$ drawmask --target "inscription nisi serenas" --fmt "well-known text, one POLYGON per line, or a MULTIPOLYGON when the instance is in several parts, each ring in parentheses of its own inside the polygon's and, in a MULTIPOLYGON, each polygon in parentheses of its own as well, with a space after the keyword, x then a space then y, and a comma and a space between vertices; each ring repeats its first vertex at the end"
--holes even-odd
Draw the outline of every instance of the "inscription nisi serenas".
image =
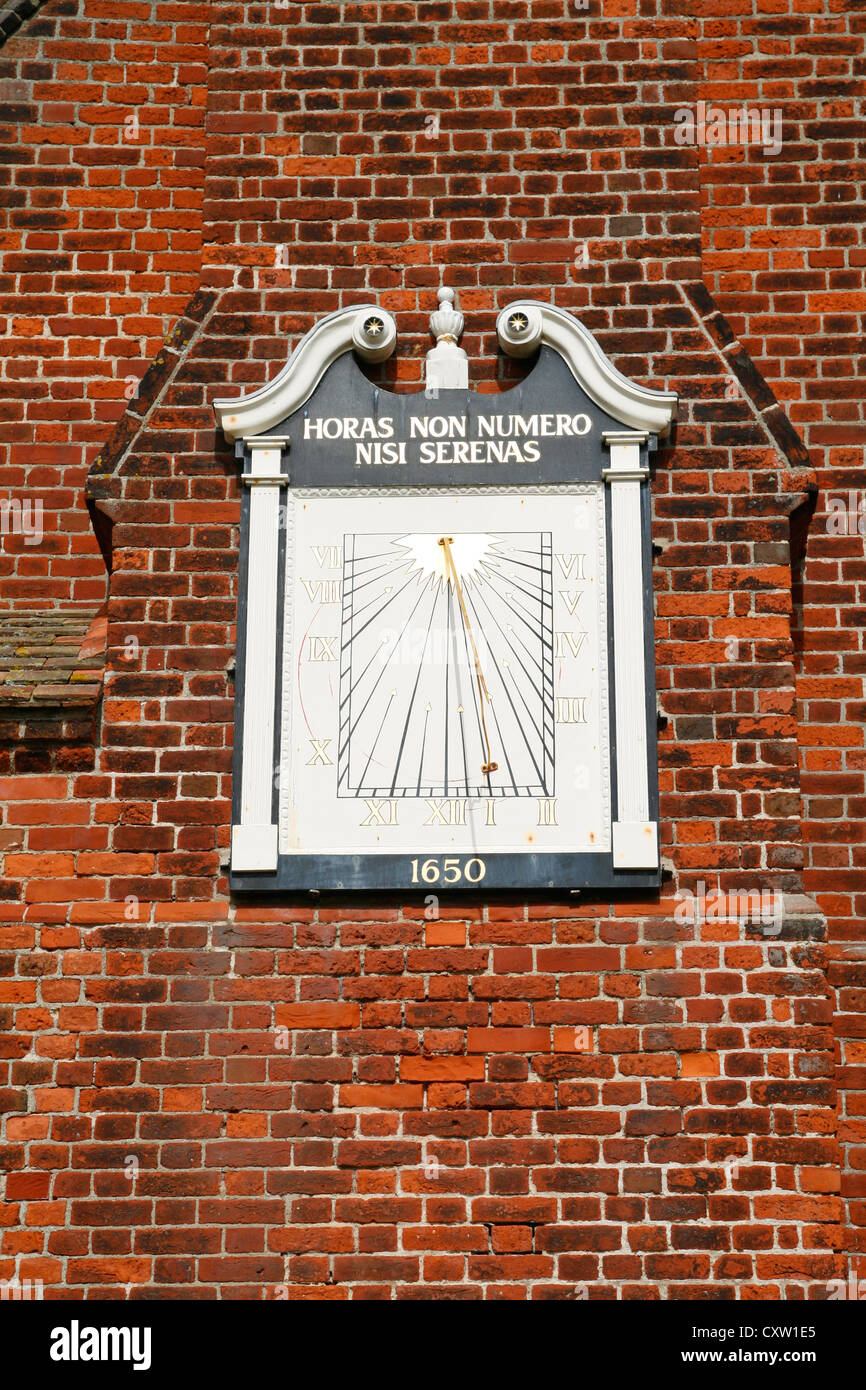
POLYGON ((531 415, 501 414, 471 418, 464 415, 434 414, 409 418, 409 439, 396 440, 394 416, 339 416, 304 419, 304 440, 314 442, 350 441, 355 443, 355 466, 405 465, 409 463, 458 465, 538 463, 542 459, 543 439, 548 438, 579 438, 591 433, 591 418, 583 413, 536 413, 531 415))

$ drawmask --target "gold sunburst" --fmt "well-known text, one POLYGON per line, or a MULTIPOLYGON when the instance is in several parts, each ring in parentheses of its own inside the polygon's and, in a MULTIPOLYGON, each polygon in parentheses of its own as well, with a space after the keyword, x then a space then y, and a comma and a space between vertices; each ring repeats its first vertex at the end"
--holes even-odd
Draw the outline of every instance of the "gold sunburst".
MULTIPOLYGON (((438 586, 452 583, 443 550, 439 543, 438 534, 414 534, 402 535, 393 543, 406 553, 406 557, 410 564, 410 574, 417 574, 423 580, 430 581, 438 586)), ((487 533, 456 533, 451 541, 452 557, 454 568, 463 582, 469 584, 479 579, 485 564, 497 558, 496 552, 502 544, 501 538, 487 533)))

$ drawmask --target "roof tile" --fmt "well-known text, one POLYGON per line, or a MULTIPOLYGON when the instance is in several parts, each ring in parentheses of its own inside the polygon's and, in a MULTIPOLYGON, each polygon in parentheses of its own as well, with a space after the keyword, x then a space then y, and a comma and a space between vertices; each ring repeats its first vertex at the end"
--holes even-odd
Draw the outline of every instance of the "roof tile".
POLYGON ((28 611, 16 610, 0 613, 0 709, 20 708, 24 706, 57 707, 92 705, 99 700, 102 688, 107 630, 107 620, 93 608, 55 611, 28 611))

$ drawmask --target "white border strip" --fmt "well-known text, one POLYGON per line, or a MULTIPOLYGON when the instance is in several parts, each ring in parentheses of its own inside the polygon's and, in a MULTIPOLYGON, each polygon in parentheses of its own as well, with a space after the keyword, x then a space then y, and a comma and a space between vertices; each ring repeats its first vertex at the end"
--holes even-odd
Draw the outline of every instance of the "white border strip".
POLYGON ((649 820, 648 751, 646 729, 646 702, 645 645, 643 587, 643 550, 641 538, 641 483, 650 471, 640 463, 640 447, 646 440, 646 433, 624 434, 606 433, 602 438, 610 447, 610 465, 602 473, 611 490, 611 536, 613 591, 613 632, 616 728, 617 820, 612 827, 614 868, 627 869, 654 869, 658 867, 658 826, 649 820))
POLYGON ((265 436, 247 442, 251 452, 250 494, 242 765, 240 824, 232 826, 232 867, 234 871, 275 871, 278 864, 278 834, 272 811, 274 714, 278 604, 277 585, 279 545, 279 488, 289 480, 280 470, 283 447, 289 442, 282 437, 265 436))

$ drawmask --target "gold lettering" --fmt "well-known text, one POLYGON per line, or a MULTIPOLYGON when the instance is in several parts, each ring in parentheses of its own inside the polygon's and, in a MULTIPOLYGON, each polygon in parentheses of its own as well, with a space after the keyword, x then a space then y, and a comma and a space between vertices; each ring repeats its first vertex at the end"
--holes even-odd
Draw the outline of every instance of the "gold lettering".
POLYGON ((562 591, 558 591, 561 598, 570 615, 574 616, 576 612, 583 591, 574 592, 562 591))
POLYGON ((310 661, 314 662, 331 661, 336 661, 337 657, 333 647, 337 641, 337 637, 309 636, 306 643, 310 661))
POLYGON ((584 569, 585 553, 577 553, 573 554, 556 554, 555 558, 566 580, 583 581, 585 577, 584 569))
POLYGON ((427 799, 427 805, 430 810, 430 815, 423 825, 466 825, 466 799, 444 799, 440 801, 427 799))
POLYGON ((310 602, 329 603, 340 602, 342 597, 342 582, 337 580, 310 580, 302 579, 301 583, 310 602))
POLYGON ((565 697, 559 696, 556 700, 556 722, 564 724, 587 724, 586 707, 587 697, 565 697))
POLYGON ((342 549, 338 546, 312 546, 312 552, 318 567, 332 569, 341 567, 342 562, 342 549))
POLYGON ((368 809, 368 815, 359 823, 363 826, 372 825, 393 826, 397 824, 397 799, 391 799, 378 801, 366 799, 365 803, 368 809))
POLYGON ((312 737, 309 741, 313 749, 313 755, 306 765, 309 766, 322 765, 329 766, 333 765, 332 760, 326 751, 332 740, 328 739, 319 740, 312 737))
POLYGON ((555 636, 555 652, 557 657, 577 657, 587 637, 586 631, 576 632, 556 631, 555 636))

